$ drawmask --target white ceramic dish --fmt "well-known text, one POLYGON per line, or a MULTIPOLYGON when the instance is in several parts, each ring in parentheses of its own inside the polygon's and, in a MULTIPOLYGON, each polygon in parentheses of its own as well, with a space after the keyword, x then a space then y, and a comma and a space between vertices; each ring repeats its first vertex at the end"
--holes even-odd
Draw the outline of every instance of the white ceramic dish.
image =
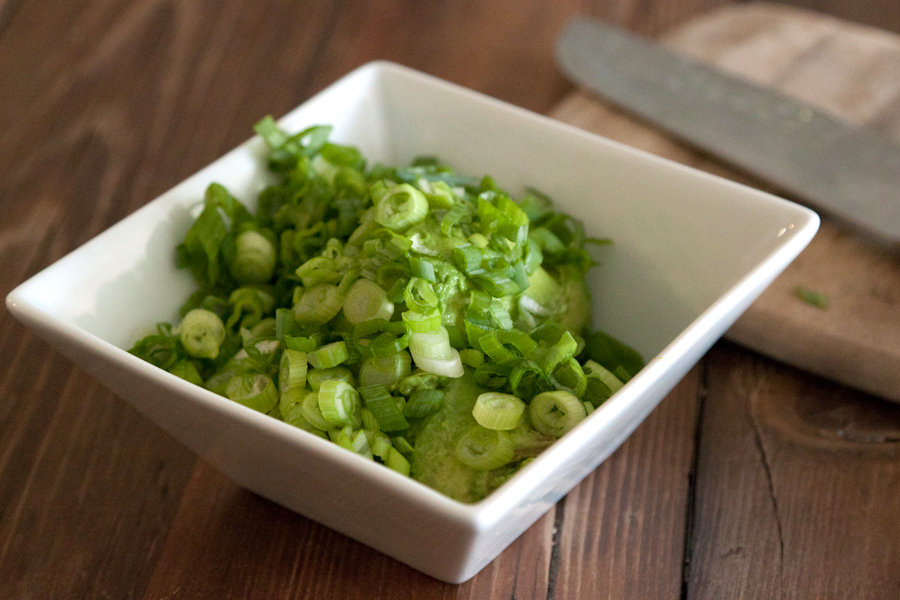
POLYGON ((649 365, 614 397, 487 499, 472 505, 462 504, 312 435, 203 390, 125 353, 140 329, 159 321, 177 322, 177 308, 194 288, 188 273, 174 268, 173 251, 189 227, 190 213, 211 181, 219 181, 254 209, 256 194, 268 180, 261 163, 263 143, 253 138, 18 287, 6 298, 10 312, 124 399, 239 484, 440 579, 459 583, 473 576, 618 447, 699 358, 814 236, 819 220, 815 213, 787 201, 669 162, 394 64, 377 62, 354 71, 286 116, 281 125, 292 132, 322 122, 334 125, 332 140, 358 146, 371 161, 402 164, 421 154, 436 154, 460 172, 472 175, 490 174, 514 194, 531 185, 551 195, 559 207, 585 222, 589 234, 615 239, 590 277, 595 324, 638 348, 649 365))

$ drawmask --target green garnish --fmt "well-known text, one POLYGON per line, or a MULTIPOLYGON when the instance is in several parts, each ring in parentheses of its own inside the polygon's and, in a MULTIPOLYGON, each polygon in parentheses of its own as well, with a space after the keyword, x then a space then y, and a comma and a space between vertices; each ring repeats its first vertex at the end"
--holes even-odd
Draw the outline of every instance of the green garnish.
POLYGON ((826 311, 829 307, 829 297, 824 293, 814 291, 802 286, 798 286, 795 290, 796 295, 800 300, 809 305, 826 311))
POLYGON ((587 238, 581 222, 554 210, 550 197, 532 189, 516 200, 489 177, 478 179, 456 173, 433 158, 416 159, 409 167, 368 166, 358 149, 328 142, 330 127, 316 125, 292 136, 267 116, 255 128, 268 147, 267 165, 278 181, 261 191, 255 215, 218 183, 208 186, 201 213, 175 251, 177 266, 190 270, 199 288, 183 305, 180 325, 158 324, 156 333, 137 342, 130 352, 177 376, 313 434, 468 503, 484 497, 623 386, 645 363, 633 349, 605 334, 588 332, 590 303, 583 277, 594 264, 584 245, 609 241, 587 238))

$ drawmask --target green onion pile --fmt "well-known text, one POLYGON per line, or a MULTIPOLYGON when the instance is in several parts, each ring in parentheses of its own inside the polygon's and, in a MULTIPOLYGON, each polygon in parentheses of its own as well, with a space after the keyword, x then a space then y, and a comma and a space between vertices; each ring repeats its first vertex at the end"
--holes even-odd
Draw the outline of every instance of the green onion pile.
POLYGON ((358 149, 328 142, 330 127, 320 125, 290 136, 267 117, 255 127, 269 149, 267 164, 279 181, 261 191, 255 216, 220 184, 208 186, 202 211, 175 252, 178 266, 190 270, 199 287, 183 306, 179 325, 158 324, 156 333, 137 342, 130 352, 188 381, 333 442, 467 503, 483 498, 556 439, 566 433, 627 382, 644 364, 637 352, 606 334, 588 331, 590 303, 583 277, 594 264, 584 245, 605 242, 586 238, 581 222, 554 210, 550 199, 534 189, 515 200, 490 177, 479 179, 457 174, 433 158, 419 158, 408 167, 368 166, 358 149))

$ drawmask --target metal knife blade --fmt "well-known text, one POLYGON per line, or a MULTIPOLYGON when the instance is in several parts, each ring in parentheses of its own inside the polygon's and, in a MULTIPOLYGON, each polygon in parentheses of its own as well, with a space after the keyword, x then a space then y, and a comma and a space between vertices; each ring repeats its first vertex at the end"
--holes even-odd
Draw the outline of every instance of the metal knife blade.
POLYGON ((656 124, 689 143, 770 182, 792 195, 882 240, 900 244, 900 146, 874 132, 852 126, 778 92, 750 83, 612 27, 586 19, 577 19, 568 24, 557 44, 557 62, 569 77, 611 101, 656 124))

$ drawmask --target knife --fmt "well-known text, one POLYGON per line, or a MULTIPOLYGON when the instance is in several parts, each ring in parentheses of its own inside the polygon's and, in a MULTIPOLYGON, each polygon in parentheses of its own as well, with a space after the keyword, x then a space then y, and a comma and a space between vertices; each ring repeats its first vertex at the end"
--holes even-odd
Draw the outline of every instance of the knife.
POLYGON ((900 244, 900 145, 872 131, 852 126, 778 92, 725 73, 610 26, 587 19, 576 19, 568 24, 556 45, 557 61, 565 73, 575 81, 693 145, 780 187, 783 191, 890 245, 900 244))

